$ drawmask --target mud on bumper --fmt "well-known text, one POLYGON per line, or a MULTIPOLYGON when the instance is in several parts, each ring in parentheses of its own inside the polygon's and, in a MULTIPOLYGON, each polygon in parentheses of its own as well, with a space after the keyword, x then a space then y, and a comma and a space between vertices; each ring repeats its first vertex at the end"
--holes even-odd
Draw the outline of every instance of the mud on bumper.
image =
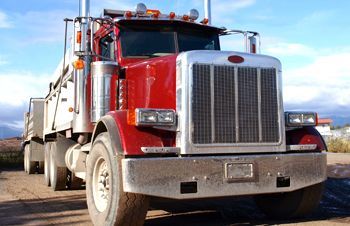
POLYGON ((188 157, 156 158, 131 158, 122 160, 123 182, 124 191, 129 192, 161 197, 180 199, 217 197, 229 196, 246 195, 292 191, 315 184, 319 183, 326 180, 326 153, 299 153, 297 154, 268 154, 233 156, 188 157))

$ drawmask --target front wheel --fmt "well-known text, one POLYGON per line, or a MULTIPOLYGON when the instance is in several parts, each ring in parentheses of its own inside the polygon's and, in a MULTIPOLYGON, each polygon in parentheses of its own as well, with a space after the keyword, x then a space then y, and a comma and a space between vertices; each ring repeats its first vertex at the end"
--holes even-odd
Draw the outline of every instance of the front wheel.
POLYGON ((255 201, 258 207, 268 216, 272 218, 279 219, 297 218, 305 216, 311 213, 319 204, 323 194, 324 183, 320 183, 314 185, 291 192, 280 193, 263 195, 259 195, 255 197, 255 201))
POLYGON ((97 136, 90 153, 87 164, 86 186, 88 210, 91 218, 94 225, 126 225, 139 226, 143 225, 148 208, 149 202, 149 198, 143 195, 125 192, 123 191, 121 165, 121 157, 116 155, 113 149, 109 138, 108 133, 102 133, 97 136))

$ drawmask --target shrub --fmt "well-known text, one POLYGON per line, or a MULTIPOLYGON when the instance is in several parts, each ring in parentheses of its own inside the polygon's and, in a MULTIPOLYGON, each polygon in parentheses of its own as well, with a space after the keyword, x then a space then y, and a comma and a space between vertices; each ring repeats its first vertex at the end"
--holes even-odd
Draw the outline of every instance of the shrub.
POLYGON ((19 166, 23 165, 23 159, 24 159, 22 150, 21 152, 20 149, 20 147, 2 147, 0 151, 0 167, 10 167, 19 166))
POLYGON ((350 141, 346 139, 342 138, 336 138, 328 140, 327 144, 328 150, 329 152, 340 153, 350 153, 350 141))

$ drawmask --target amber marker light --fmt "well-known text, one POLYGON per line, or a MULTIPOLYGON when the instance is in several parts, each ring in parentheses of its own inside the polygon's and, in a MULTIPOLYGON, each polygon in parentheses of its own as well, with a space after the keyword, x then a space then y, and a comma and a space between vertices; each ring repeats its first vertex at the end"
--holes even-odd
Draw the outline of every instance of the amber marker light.
POLYGON ((124 17, 129 18, 133 17, 132 16, 132 12, 130 11, 126 11, 124 15, 124 17))
POLYGON ((130 109, 128 110, 127 111, 127 123, 130 125, 136 125, 136 114, 134 109, 130 109))
POLYGON ((190 20, 189 19, 189 16, 187 15, 183 15, 182 19, 186 21, 190 20))
POLYGON ((204 18, 201 22, 203 24, 207 25, 209 21, 208 18, 204 18))
POLYGON ((78 60, 74 61, 73 65, 75 69, 80 70, 78 69, 83 69, 84 68, 84 64, 85 64, 83 60, 81 59, 76 59, 78 60))
POLYGON ((69 112, 73 112, 74 108, 73 110, 73 107, 69 107, 68 110, 69 112))
POLYGON ((76 36, 77 34, 76 39, 76 43, 80 43, 79 44, 81 43, 82 35, 81 31, 77 31, 77 32, 76 36))
POLYGON ((177 15, 173 12, 170 12, 169 17, 170 19, 174 19, 176 16, 177 15))

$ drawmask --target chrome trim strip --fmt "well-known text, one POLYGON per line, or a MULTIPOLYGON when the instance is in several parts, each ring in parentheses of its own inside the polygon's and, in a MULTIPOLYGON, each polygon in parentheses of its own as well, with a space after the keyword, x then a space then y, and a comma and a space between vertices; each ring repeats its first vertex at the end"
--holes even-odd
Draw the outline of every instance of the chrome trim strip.
POLYGON ((215 137, 216 139, 215 132, 215 109, 215 96, 214 79, 214 65, 210 65, 210 92, 211 110, 211 131, 212 135, 211 140, 213 142, 215 142, 215 137))
POLYGON ((238 112, 239 104, 238 98, 239 93, 238 88, 238 67, 235 67, 234 70, 234 76, 235 100, 235 121, 236 141, 238 144, 239 140, 239 110, 238 112))
POLYGON ((161 154, 168 153, 176 153, 176 154, 180 153, 180 148, 178 147, 141 147, 141 151, 147 154, 152 153, 163 153, 161 154))
POLYGON ((262 129, 261 110, 261 68, 257 68, 257 82, 258 102, 258 122, 259 138, 260 143, 262 140, 262 129))
POLYGON ((296 151, 311 150, 316 150, 317 146, 317 144, 303 144, 301 145, 288 145, 286 146, 288 151, 296 151))

